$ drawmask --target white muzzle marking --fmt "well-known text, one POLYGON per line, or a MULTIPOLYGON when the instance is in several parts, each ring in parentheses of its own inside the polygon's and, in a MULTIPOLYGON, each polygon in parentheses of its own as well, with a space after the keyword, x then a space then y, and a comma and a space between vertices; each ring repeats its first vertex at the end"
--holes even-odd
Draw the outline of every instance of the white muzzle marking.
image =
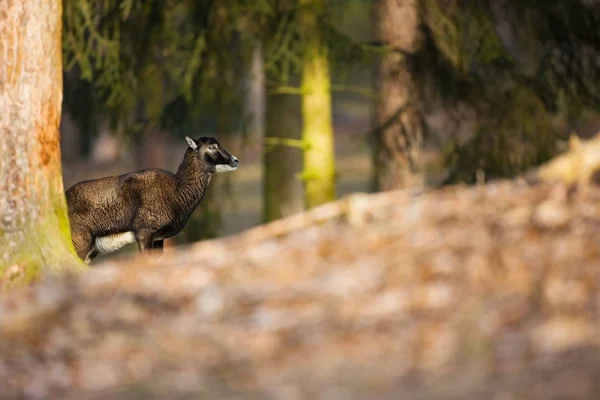
POLYGON ((219 164, 215 166, 215 169, 217 173, 234 171, 239 167, 234 167, 227 164, 219 164))

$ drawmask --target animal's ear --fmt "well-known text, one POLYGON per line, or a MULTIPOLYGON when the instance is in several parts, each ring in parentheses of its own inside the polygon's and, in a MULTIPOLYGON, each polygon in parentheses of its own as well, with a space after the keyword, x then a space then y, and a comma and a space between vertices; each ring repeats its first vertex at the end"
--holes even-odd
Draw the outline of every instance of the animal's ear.
POLYGON ((191 149, 198 151, 198 147, 195 141, 191 138, 187 136, 185 136, 186 141, 191 149))

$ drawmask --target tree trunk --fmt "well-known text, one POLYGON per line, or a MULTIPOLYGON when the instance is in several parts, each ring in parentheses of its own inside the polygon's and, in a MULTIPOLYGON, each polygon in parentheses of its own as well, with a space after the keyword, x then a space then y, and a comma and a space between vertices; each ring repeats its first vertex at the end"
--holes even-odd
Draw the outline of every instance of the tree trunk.
POLYGON ((75 255, 70 236, 69 224, 61 173, 61 160, 59 127, 62 97, 62 71, 61 32, 62 3, 58 0, 3 0, 0 4, 0 104, 0 245, 2 256, 0 263, 0 274, 3 284, 28 282, 44 270, 55 272, 82 267, 82 263, 75 255))
MULTIPOLYGON (((205 194, 201 204, 193 215, 189 229, 187 228, 185 237, 188 242, 194 242, 202 240, 216 238, 222 233, 224 222, 224 209, 229 199, 227 191, 232 174, 214 174, 209 187, 205 194)), ((229 150, 234 154, 239 154, 231 129, 229 125, 231 114, 227 112, 227 103, 223 103, 224 107, 219 111, 216 132, 216 138, 223 147, 229 150)))
POLYGON ((92 146, 92 141, 96 134, 97 125, 96 108, 94 93, 94 89, 91 83, 81 78, 80 68, 74 67, 67 71, 63 71, 63 95, 61 121, 60 131, 61 135, 61 146, 63 161, 75 162, 87 158, 90 154, 92 146))
MULTIPOLYGON (((215 238, 222 234, 224 226, 224 217, 226 213, 226 207, 231 200, 228 191, 232 179, 234 179, 234 174, 214 174, 209 187, 205 194, 201 203, 193 214, 184 233, 185 241, 190 242, 215 238)), ((216 107, 213 112, 216 116, 215 137, 223 147, 229 150, 235 155, 240 156, 238 138, 236 134, 237 125, 242 113, 242 104, 238 96, 237 83, 237 72, 234 66, 225 60, 219 60, 220 80, 220 86, 215 95, 214 103, 216 107)))
MULTIPOLYGON (((304 210, 304 203, 302 182, 295 176, 302 170, 302 152, 299 148, 287 145, 283 142, 279 143, 265 142, 263 157, 264 172, 263 179, 263 219, 266 223, 304 210)), ((297 112, 299 97, 295 95, 279 94, 268 94, 267 98, 266 117, 266 135, 269 140, 284 140, 289 139, 300 140, 300 123, 297 112)))
POLYGON ((244 114, 248 127, 248 135, 252 144, 259 143, 264 136, 265 126, 265 109, 266 103, 264 63, 262 48, 259 42, 254 48, 252 54, 251 62, 247 79, 244 109, 244 114))
POLYGON ((376 190, 387 190, 422 186, 423 182, 422 163, 423 130, 412 72, 406 58, 416 51, 419 45, 420 20, 417 0, 376 0, 374 4, 374 30, 376 40, 388 45, 391 51, 382 56, 378 63, 376 70, 375 82, 377 97, 374 109, 374 127, 376 136, 374 154, 374 182, 376 190))
MULTIPOLYGON (((331 90, 329 66, 327 48, 322 42, 319 32, 317 17, 323 2, 319 1, 314 9, 306 9, 303 13, 301 22, 302 26, 304 50, 302 70, 302 110, 303 122, 302 139, 306 147, 304 151, 304 171, 306 206, 310 208, 336 199, 335 176, 335 159, 332 117, 331 90)), ((304 0, 305 5, 309 4, 309 0, 304 0)))

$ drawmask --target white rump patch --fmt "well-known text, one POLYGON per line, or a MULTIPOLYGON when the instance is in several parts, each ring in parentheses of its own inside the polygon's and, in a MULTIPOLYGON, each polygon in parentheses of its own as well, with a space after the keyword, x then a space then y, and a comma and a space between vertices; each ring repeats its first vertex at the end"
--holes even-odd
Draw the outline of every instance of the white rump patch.
POLYGON ((97 237, 95 240, 95 247, 101 254, 105 254, 113 252, 118 250, 128 245, 132 244, 136 242, 134 233, 130 231, 121 233, 115 234, 102 237, 97 237))
POLYGON ((215 166, 215 168, 217 173, 234 171, 239 167, 233 167, 227 164, 219 164, 215 166))

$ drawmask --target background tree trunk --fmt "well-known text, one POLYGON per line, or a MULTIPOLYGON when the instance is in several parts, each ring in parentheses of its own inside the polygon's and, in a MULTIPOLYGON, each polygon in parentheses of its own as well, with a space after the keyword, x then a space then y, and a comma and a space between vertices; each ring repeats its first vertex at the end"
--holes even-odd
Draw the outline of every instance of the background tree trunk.
MULTIPOLYGON (((304 209, 303 187, 301 182, 296 175, 302 171, 302 152, 299 148, 282 144, 273 145, 265 143, 263 156, 264 174, 263 183, 264 187, 263 194, 263 220, 267 222, 300 212, 304 209)), ((268 94, 267 98, 266 117, 266 134, 267 138, 300 140, 300 121, 296 111, 299 106, 299 99, 298 95, 278 94, 268 94)))
POLYGON ((0 246, 2 257, 0 261, 0 273, 4 286, 9 282, 32 280, 43 267, 55 271, 84 266, 75 254, 71 240, 62 180, 59 126, 62 100, 62 67, 61 42, 62 4, 60 0, 3 0, 0 4, 0 219, 0 246))
POLYGON ((80 161, 88 157, 91 153, 93 141, 96 135, 97 125, 97 103, 93 86, 91 82, 82 79, 79 68, 75 67, 67 71, 63 71, 63 96, 60 131, 61 139, 61 150, 63 162, 67 162, 71 163, 80 161))
POLYGON ((375 70, 376 103, 374 109, 374 126, 376 138, 374 152, 374 185, 376 190, 386 190, 421 186, 423 184, 422 163, 423 129, 411 69, 405 58, 416 51, 419 45, 419 28, 420 20, 417 0, 375 0, 374 5, 374 33, 375 39, 388 45, 391 51, 381 57, 375 70))
MULTIPOLYGON (((214 174, 211 180, 210 185, 204 196, 203 200, 193 214, 188 224, 189 228, 185 229, 185 237, 188 242, 194 242, 206 239, 216 238, 221 234, 224 223, 223 216, 225 212, 225 207, 230 200, 230 197, 227 192, 230 186, 231 174, 214 174)), ((227 112, 228 102, 222 102, 223 106, 217 121, 216 137, 220 144, 234 154, 239 155, 239 150, 234 135, 229 125, 231 121, 228 117, 233 116, 227 112)))
POLYGON ((322 43, 318 28, 317 17, 323 2, 317 2, 315 9, 308 9, 303 11, 302 22, 302 28, 304 44, 304 50, 302 72, 302 112, 303 120, 302 139, 307 147, 304 151, 304 168, 303 175, 305 180, 306 204, 308 208, 336 199, 335 174, 335 157, 332 118, 331 88, 328 55, 326 46, 322 43))
POLYGON ((247 129, 249 140, 251 144, 260 143, 264 137, 265 127, 266 98, 264 64, 264 58, 261 45, 259 42, 253 49, 251 61, 246 83, 245 93, 244 116, 247 122, 247 129))

